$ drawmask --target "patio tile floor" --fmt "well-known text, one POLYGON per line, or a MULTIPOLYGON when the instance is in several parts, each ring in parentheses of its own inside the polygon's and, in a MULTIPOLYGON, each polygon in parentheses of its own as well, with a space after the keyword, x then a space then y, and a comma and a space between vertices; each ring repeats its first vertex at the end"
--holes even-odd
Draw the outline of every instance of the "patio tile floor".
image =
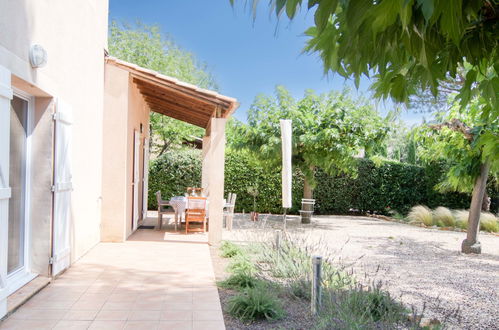
POLYGON ((222 313, 208 246, 206 234, 186 235, 178 233, 150 230, 138 230, 125 243, 100 243, 78 261, 62 275, 41 291, 0 324, 0 329, 165 329, 225 329, 222 313))

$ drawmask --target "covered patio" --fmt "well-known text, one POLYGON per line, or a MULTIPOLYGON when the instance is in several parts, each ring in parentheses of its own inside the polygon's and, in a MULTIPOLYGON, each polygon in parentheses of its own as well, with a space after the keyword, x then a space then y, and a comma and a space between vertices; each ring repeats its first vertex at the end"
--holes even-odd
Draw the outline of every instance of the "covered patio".
MULTIPOLYGON (((106 57, 105 102, 103 136, 104 134, 103 159, 102 218, 101 240, 105 242, 123 242, 147 219, 148 181, 148 151, 150 138, 149 125, 149 112, 153 111, 205 129, 202 146, 202 180, 201 185, 208 200, 209 206, 208 213, 209 223, 208 240, 210 244, 217 244, 221 241, 223 219, 225 131, 226 120, 239 105, 235 99, 201 88, 112 57, 106 57)), ((172 196, 162 196, 167 199, 172 196)))
POLYGON ((138 229, 123 243, 100 243, 64 273, 1 323, 0 329, 145 329, 149 330, 162 329, 176 329, 221 330, 225 327, 208 246, 205 241, 206 235, 179 235, 174 239, 166 232, 138 229))

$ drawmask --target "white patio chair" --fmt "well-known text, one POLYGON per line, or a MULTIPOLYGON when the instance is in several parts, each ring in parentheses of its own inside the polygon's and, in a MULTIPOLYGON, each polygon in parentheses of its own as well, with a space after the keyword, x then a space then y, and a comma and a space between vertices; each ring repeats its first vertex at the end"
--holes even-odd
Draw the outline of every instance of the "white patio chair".
MULTIPOLYGON (((161 191, 157 191, 156 194, 157 201, 158 207, 158 221, 157 230, 161 230, 163 217, 162 219, 163 214, 167 214, 170 210, 167 209, 168 206, 170 206, 169 202, 165 200, 162 200, 161 193, 161 191)), ((177 226, 177 222, 175 220, 175 231, 177 226)))
POLYGON ((225 221, 226 227, 229 231, 231 231, 233 226, 233 219, 235 207, 236 197, 237 199, 237 194, 233 193, 229 193, 228 197, 227 202, 224 206, 224 211, 223 213, 225 221))

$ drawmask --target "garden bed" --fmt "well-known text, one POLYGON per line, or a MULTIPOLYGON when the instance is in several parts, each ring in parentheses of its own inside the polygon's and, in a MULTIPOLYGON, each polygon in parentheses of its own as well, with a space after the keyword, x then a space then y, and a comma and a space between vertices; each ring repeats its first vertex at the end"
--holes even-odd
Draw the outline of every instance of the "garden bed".
MULTIPOLYGON (((212 249, 211 251, 227 329, 313 329, 348 328, 407 328, 416 329, 421 328, 421 315, 392 298, 382 287, 381 283, 369 280, 358 281, 344 269, 336 269, 334 264, 329 260, 325 260, 322 267, 323 273, 323 291, 322 308, 317 316, 312 316, 310 308, 310 272, 311 268, 310 257, 311 247, 303 246, 289 238, 277 249, 271 241, 237 245, 225 241, 220 250, 212 249)), ((439 327, 440 321, 432 320, 439 327)))

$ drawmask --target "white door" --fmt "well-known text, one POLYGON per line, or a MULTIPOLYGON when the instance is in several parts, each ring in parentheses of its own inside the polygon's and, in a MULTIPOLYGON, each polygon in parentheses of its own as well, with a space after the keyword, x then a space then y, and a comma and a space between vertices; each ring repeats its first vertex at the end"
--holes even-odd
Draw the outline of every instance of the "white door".
POLYGON ((143 150, 144 150, 143 155, 143 201, 142 218, 144 221, 147 217, 148 205, 148 178, 149 150, 149 139, 145 137, 144 141, 143 150))
POLYGON ((139 199, 139 168, 140 146, 140 134, 136 129, 134 132, 134 149, 133 180, 132 184, 133 186, 133 210, 132 227, 132 231, 136 230, 138 226, 139 216, 139 207, 138 203, 139 199))
POLYGON ((56 111, 54 115, 55 125, 54 167, 54 183, 53 187, 54 199, 53 222, 52 263, 52 276, 55 276, 65 269, 69 267, 71 254, 70 230, 71 222, 71 203, 72 181, 71 161, 72 119, 72 109, 69 105, 58 99, 56 106, 56 111))
POLYGON ((7 262, 8 240, 8 212, 9 200, 11 196, 11 190, 9 184, 9 162, 10 134, 10 103, 13 96, 13 92, 11 86, 11 75, 10 71, 0 65, 0 319, 6 314, 7 308, 7 303, 6 301, 8 293, 7 286, 7 262))

